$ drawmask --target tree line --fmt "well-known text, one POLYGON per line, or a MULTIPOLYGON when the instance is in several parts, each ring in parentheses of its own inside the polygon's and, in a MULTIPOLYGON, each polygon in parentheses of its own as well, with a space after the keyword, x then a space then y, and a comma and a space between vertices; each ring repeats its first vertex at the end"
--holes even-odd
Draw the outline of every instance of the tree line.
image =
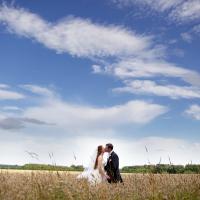
POLYGON ((181 165, 163 164, 159 164, 155 165, 149 165, 131 166, 126 166, 121 169, 121 172, 128 173, 149 173, 160 174, 164 173, 175 174, 192 174, 190 173, 200 174, 200 165, 194 164, 181 165))
POLYGON ((0 169, 8 169, 29 170, 41 170, 58 171, 83 171, 84 169, 82 165, 76 165, 66 166, 62 166, 46 164, 26 164, 21 166, 19 165, 0 165, 0 169))
MULTIPOLYGON (((200 174, 200 165, 194 164, 181 165, 163 164, 158 164, 156 165, 143 165, 127 166, 123 167, 120 171, 123 173, 149 173, 160 174, 164 173, 175 174, 189 174, 191 173, 200 174)), ((84 167, 81 165, 62 166, 45 164, 34 164, 16 165, 6 165, 0 164, 0 169, 4 169, 27 170, 40 170, 59 171, 83 171, 84 167)))

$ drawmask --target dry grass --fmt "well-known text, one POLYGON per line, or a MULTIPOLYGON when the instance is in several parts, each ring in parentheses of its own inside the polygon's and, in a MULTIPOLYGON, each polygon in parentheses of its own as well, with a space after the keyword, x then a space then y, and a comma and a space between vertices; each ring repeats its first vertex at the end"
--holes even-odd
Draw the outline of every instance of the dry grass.
POLYGON ((12 173, 4 170, 0 172, 0 200, 27 200, 46 199, 44 200, 53 199, 64 199, 68 200, 72 199, 89 200, 103 199, 110 200, 149 199, 188 199, 200 199, 200 175, 158 175, 148 174, 144 175, 140 174, 124 175, 124 184, 113 184, 111 185, 106 183, 95 186, 91 186, 84 180, 80 181, 76 180, 76 175, 65 172, 58 172, 28 171, 12 171, 12 173))

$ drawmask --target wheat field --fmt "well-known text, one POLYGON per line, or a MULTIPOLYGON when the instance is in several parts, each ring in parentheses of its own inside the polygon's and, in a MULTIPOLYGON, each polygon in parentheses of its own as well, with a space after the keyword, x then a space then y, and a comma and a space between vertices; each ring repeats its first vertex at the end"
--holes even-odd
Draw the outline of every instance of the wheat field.
POLYGON ((167 199, 195 199, 193 200, 200 199, 200 175, 191 174, 173 175, 165 174, 161 175, 149 174, 123 174, 124 184, 109 184, 105 183, 96 186, 90 185, 84 180, 77 180, 76 178, 77 174, 65 172, 32 171, 12 170, 2 170, 0 173, 0 200, 31 200, 44 199, 48 200, 61 199, 72 200, 70 199, 91 200, 105 199, 108 200, 117 200, 152 199, 167 199))

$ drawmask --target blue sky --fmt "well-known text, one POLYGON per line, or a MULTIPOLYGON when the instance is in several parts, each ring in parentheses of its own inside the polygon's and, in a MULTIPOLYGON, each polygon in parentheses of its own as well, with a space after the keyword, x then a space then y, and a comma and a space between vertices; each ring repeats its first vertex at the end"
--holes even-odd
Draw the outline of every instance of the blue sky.
POLYGON ((144 164, 149 160, 154 164, 162 158, 162 162, 167 163, 169 155, 174 163, 183 164, 190 162, 199 163, 200 139, 199 135, 200 125, 200 73, 199 69, 200 33, 200 4, 199 0, 188 1, 184 0, 146 0, 142 2, 137 0, 109 0, 97 1, 87 0, 50 2, 46 0, 40 2, 20 0, 2 2, 0 6, 0 55, 0 127, 1 149, 0 163, 21 164, 31 162, 52 163, 47 154, 53 151, 57 164, 86 164, 90 151, 98 145, 112 141, 121 159, 121 166, 133 164, 144 164), (29 157, 26 151, 35 152, 39 155, 38 159, 29 157), (149 149, 150 155, 145 154, 145 145, 149 149), (78 157, 74 160, 73 154, 78 157))

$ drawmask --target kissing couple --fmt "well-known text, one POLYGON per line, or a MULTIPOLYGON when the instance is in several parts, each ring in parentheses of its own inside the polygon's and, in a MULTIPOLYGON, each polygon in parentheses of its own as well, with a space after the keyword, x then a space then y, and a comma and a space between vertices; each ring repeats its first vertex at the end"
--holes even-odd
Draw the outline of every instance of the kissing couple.
POLYGON ((93 156, 92 155, 91 161, 89 165, 77 178, 80 179, 87 179, 88 182, 92 184, 98 184, 103 182, 114 183, 121 183, 123 182, 122 178, 120 174, 119 167, 119 158, 117 154, 113 151, 113 146, 111 143, 107 143, 105 147, 101 145, 97 147, 97 148, 93 156), (108 157, 106 162, 104 162, 103 156, 104 158, 104 153, 108 153, 108 157))

